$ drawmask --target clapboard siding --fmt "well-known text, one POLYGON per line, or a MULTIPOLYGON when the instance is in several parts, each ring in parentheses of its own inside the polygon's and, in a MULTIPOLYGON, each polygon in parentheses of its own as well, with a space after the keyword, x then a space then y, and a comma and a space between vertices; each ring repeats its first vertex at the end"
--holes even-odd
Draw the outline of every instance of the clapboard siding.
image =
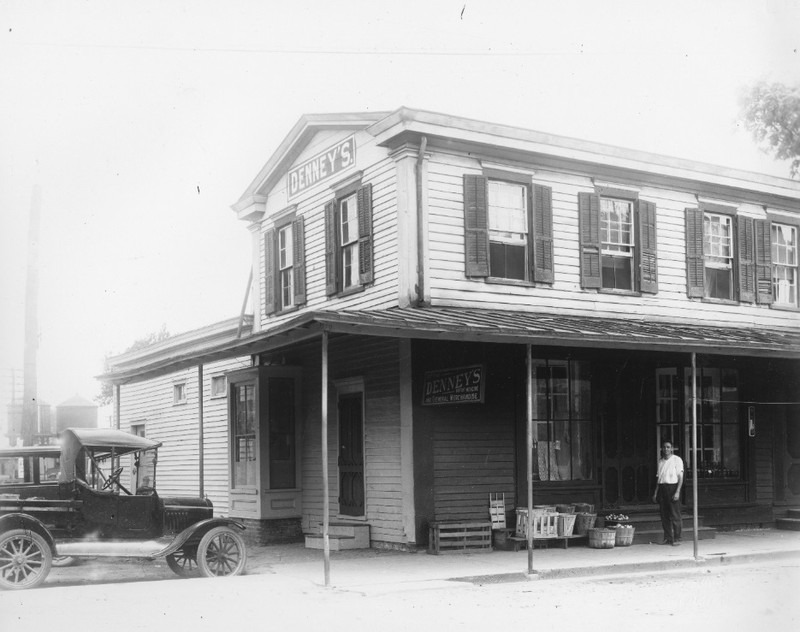
MULTIPOLYGON (((694 321, 712 324, 756 325, 766 327, 791 327, 797 324, 797 313, 747 303, 723 304, 689 299, 686 294, 686 281, 684 208, 698 206, 694 192, 639 185, 639 198, 656 203, 657 210, 658 294, 640 296, 608 293, 595 290, 582 290, 580 282, 578 192, 595 190, 590 173, 583 174, 552 171, 534 167, 533 182, 552 187, 554 262, 555 283, 539 286, 488 282, 465 277, 462 175, 482 173, 479 161, 450 153, 433 152, 428 165, 428 235, 429 283, 432 303, 437 305, 533 311, 555 311, 566 314, 651 316, 679 321, 685 318, 689 309, 694 321)), ((751 203, 739 205, 740 214, 755 217, 765 217, 755 198, 751 203)))
MULTIPOLYGON (((130 431, 133 425, 144 424, 146 437, 162 442, 157 469, 157 487, 160 495, 198 496, 200 489, 198 379, 198 368, 192 368, 152 379, 120 386, 120 429, 130 431), (185 382, 187 396, 185 404, 173 404, 173 385, 185 382)), ((203 404, 204 456, 204 492, 214 504, 215 515, 228 515, 228 451, 227 398, 211 398, 211 377, 249 364, 249 357, 217 362, 204 366, 203 404)))
MULTIPOLYGON (((334 192, 331 188, 340 178, 335 177, 320 184, 293 200, 289 200, 286 193, 286 177, 281 178, 270 193, 264 220, 261 225, 258 254, 258 279, 263 315, 264 295, 264 233, 274 226, 273 216, 291 205, 296 205, 296 213, 305 219, 305 239, 307 302, 303 309, 370 309, 390 307, 397 304, 399 279, 397 236, 396 163, 387 154, 385 149, 376 146, 372 137, 361 131, 357 135, 357 169, 362 171, 362 184, 372 184, 373 219, 374 282, 360 292, 344 297, 327 297, 325 285, 325 238, 324 205, 333 198, 334 192)), ((324 148, 348 136, 349 132, 328 132, 319 134, 322 140, 317 140, 298 157, 294 164, 299 164, 324 148)), ((264 316, 260 328, 269 328, 297 315, 297 310, 286 313, 264 316)), ((354 172, 348 171, 341 176, 346 178, 354 172)))
MULTIPOLYGON (((402 471, 400 454, 399 344, 396 340, 348 336, 331 339, 329 346, 329 380, 332 385, 339 379, 363 378, 365 415, 364 424, 366 515, 373 541, 402 545, 408 542, 403 527, 402 500, 402 471)), ((320 347, 318 343, 301 345, 285 355, 287 364, 303 366, 304 411, 303 462, 303 529, 308 532, 317 530, 322 520, 323 495, 321 468, 321 431, 320 347)), ((338 426, 336 412, 336 389, 332 386, 329 390, 328 425, 328 453, 331 508, 331 519, 338 518, 338 426)))

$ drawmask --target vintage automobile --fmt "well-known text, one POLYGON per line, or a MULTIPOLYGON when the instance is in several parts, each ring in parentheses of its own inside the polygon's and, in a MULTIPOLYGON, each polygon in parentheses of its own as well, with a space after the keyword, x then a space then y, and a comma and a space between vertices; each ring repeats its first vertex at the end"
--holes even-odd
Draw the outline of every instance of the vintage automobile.
POLYGON ((65 565, 71 559, 86 557, 131 557, 149 559, 165 558, 169 567, 179 576, 227 577, 242 574, 248 554, 242 536, 243 524, 228 518, 213 516, 212 502, 205 498, 159 496, 155 487, 158 442, 117 430, 74 428, 63 431, 60 446, 40 446, 0 449, 0 589, 23 589, 38 586, 45 580, 56 559, 65 565))

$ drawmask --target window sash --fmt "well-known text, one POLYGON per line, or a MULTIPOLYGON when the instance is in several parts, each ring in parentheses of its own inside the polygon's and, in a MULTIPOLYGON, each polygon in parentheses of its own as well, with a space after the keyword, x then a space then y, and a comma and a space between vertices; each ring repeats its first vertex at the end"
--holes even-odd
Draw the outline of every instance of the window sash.
POLYGON ((294 261, 293 244, 293 236, 292 225, 290 224, 278 230, 278 235, 279 269, 284 270, 292 266, 294 261))
POLYGON ((709 213, 705 213, 703 230, 705 263, 707 267, 730 268, 732 264, 733 254, 732 219, 727 216, 709 213))
POLYGON ((342 285, 343 289, 359 285, 359 243, 356 241, 342 247, 341 251, 342 273, 342 285))
POLYGON ((339 223, 340 247, 344 248, 350 244, 357 243, 359 234, 358 229, 358 219, 356 195, 354 194, 344 199, 340 202, 339 217, 339 223))
POLYGON ((608 198, 601 198, 601 253, 606 255, 632 257, 635 244, 633 204, 631 201, 608 198))

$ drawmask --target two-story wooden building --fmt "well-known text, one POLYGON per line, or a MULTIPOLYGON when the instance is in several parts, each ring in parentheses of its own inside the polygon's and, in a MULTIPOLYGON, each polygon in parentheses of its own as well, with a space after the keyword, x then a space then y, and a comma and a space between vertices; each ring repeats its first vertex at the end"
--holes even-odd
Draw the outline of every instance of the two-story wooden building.
POLYGON ((708 525, 770 524, 785 504, 800 503, 800 311, 798 303, 798 232, 800 228, 800 182, 403 107, 395 112, 303 116, 232 208, 253 235, 252 321, 221 323, 112 360, 108 378, 116 384, 118 425, 166 442, 159 468, 162 489, 208 493, 220 512, 243 518, 261 542, 284 540, 318 530, 324 503, 321 426, 325 420, 331 519, 368 523, 372 546, 410 547, 425 543, 428 523, 435 520, 487 518, 489 493, 504 493, 509 508, 527 505, 529 436, 535 503, 590 502, 600 510, 650 508, 659 442, 669 438, 690 465, 693 368, 696 377, 699 506, 708 525))

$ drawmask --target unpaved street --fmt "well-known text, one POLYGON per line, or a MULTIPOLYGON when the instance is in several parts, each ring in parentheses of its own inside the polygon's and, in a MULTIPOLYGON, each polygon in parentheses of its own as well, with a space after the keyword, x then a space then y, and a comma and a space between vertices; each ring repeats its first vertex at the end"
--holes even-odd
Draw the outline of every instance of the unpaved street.
POLYGON ((432 583, 432 588, 416 585, 342 590, 289 581, 279 573, 247 576, 215 581, 206 579, 151 581, 127 583, 56 586, 30 591, 0 593, 0 631, 57 629, 61 632, 184 630, 227 630, 240 623, 252 629, 339 630, 482 630, 566 630, 623 631, 644 628, 648 630, 701 630, 705 632, 762 629, 777 630, 799 629, 800 611, 797 596, 800 585, 800 568, 796 560, 759 565, 735 565, 647 575, 613 576, 564 580, 515 581, 490 583, 484 580, 432 583))

